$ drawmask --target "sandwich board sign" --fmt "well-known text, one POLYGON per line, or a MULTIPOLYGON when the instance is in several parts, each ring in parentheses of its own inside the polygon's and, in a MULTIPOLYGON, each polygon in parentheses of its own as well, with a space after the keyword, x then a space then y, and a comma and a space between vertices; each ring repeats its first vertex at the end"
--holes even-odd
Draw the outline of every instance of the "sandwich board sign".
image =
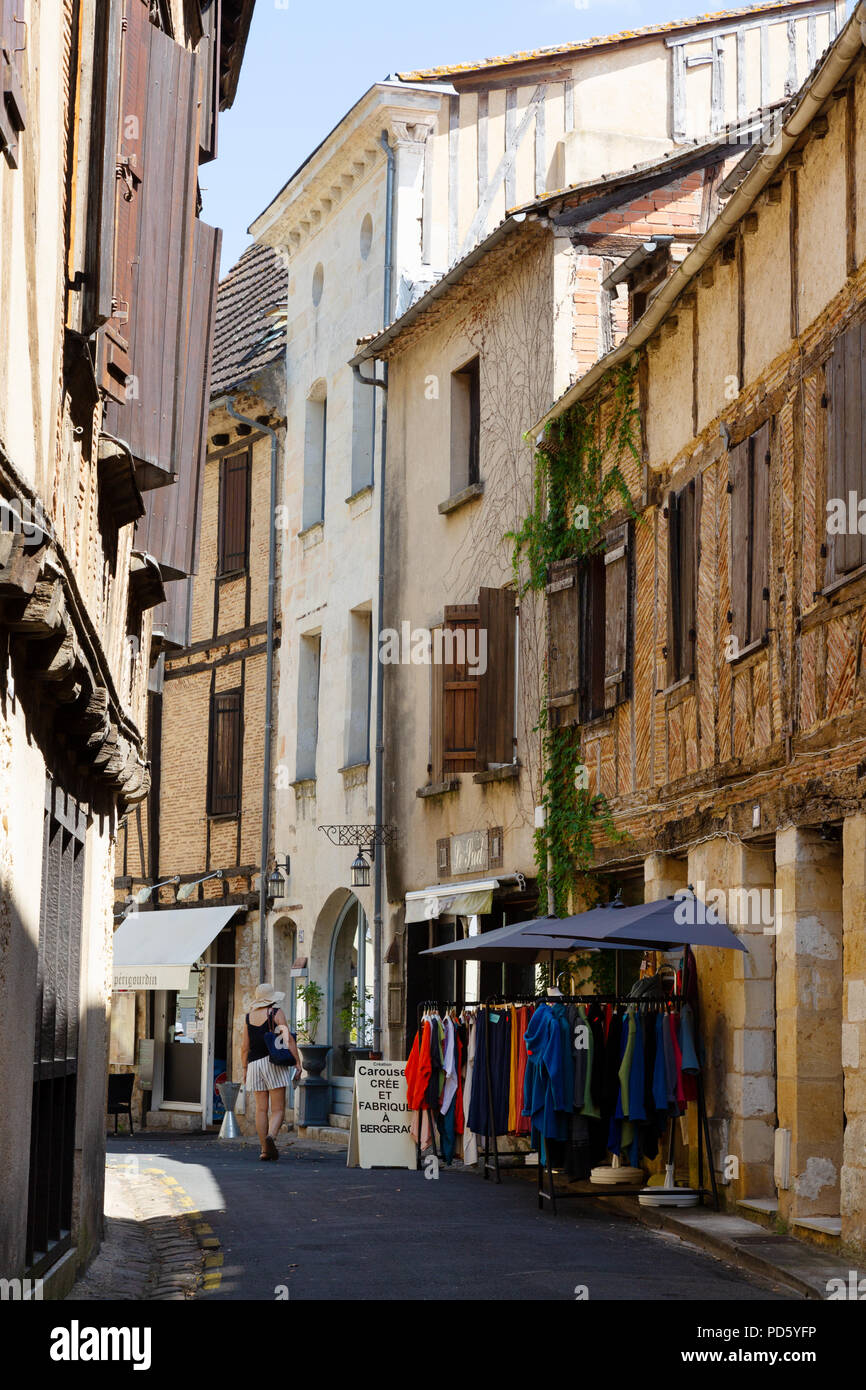
POLYGON ((347 1166, 366 1168, 383 1167, 416 1169, 416 1146, 410 1130, 411 1116, 407 1106, 404 1063, 399 1061, 358 1061, 356 1065, 347 1166))

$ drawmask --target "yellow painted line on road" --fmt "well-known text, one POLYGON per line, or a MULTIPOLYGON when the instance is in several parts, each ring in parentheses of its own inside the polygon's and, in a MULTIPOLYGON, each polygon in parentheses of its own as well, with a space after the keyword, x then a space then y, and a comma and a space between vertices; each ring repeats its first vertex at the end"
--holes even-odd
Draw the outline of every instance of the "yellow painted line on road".
POLYGON ((202 1214, 178 1180, 161 1169, 154 1168, 149 1171, 158 1175, 175 1203, 181 1208, 176 1214, 191 1218, 192 1229, 198 1243, 204 1254, 204 1270, 201 1277, 200 1287, 208 1292, 218 1289, 221 1284, 223 1256, 220 1252, 220 1243, 209 1224, 202 1219, 202 1214))
POLYGON ((222 1253, 210 1254, 205 1257, 204 1265, 206 1269, 215 1269, 220 1267, 223 1265, 224 1257, 222 1253))

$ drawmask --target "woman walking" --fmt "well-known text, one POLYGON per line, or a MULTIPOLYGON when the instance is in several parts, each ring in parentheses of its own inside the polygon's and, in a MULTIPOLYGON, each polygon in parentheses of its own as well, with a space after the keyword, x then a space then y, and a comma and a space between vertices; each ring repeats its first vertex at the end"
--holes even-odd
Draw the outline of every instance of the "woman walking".
POLYGON ((296 1084, 300 1077, 301 1063, 296 1043, 289 1029, 286 1017, 279 1005, 286 998, 283 992, 274 990, 272 985, 264 983, 258 986, 246 1014, 242 1053, 246 1089, 255 1091, 256 1109, 256 1130, 261 1146, 260 1161, 275 1161, 280 1157, 274 1140, 283 1122, 289 1069, 272 1062, 265 1039, 267 1032, 280 1032, 296 1064, 293 1079, 296 1084))

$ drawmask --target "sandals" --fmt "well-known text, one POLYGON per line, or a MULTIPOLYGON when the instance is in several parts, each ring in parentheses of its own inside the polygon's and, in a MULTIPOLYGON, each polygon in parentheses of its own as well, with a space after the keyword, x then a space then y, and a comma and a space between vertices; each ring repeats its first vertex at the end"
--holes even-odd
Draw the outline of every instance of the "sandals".
POLYGON ((266 1154, 263 1156, 272 1161, 277 1161, 279 1158, 279 1153, 273 1137, 268 1135, 266 1139, 266 1154))

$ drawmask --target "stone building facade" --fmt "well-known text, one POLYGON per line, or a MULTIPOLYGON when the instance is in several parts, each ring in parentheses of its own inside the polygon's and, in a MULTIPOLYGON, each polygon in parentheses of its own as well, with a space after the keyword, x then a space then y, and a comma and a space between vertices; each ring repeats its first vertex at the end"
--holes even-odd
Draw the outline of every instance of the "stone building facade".
MULTIPOLYGON (((697 947, 714 1161, 727 1204, 766 1220, 781 1218, 795 1234, 860 1253, 866 1248, 864 1142, 864 864, 862 635, 864 570, 857 507, 864 488, 861 379, 866 247, 862 181, 855 176, 866 140, 866 71, 860 6, 801 91, 764 135, 760 158, 749 155, 722 181, 723 208, 614 351, 575 383, 532 431, 543 448, 574 410, 611 416, 614 383, 631 363, 639 425, 637 453, 609 451, 603 467, 620 466, 634 507, 606 519, 609 527, 627 523, 633 565, 625 598, 629 620, 628 679, 599 714, 576 699, 567 716, 577 726, 591 790, 604 795, 625 840, 613 845, 597 834, 596 867, 609 874, 638 871, 647 901, 692 884, 701 896, 717 893, 748 954, 697 947)), ((594 660, 551 591, 547 623, 570 635, 580 662, 594 660)))
POLYGON ((150 777, 144 734, 154 608, 166 598, 166 583, 187 571, 193 555, 178 547, 169 566, 157 535, 163 518, 184 519, 198 485, 201 417, 194 384, 206 375, 210 333, 198 333, 212 303, 218 235, 196 218, 196 169, 211 153, 216 110, 232 101, 252 4, 224 3, 220 28, 215 5, 66 3, 51 8, 20 0, 0 5, 0 361, 0 634, 3 673, 0 706, 0 1046, 7 1072, 0 1137, 5 1192, 0 1261, 4 1276, 42 1278, 46 1297, 62 1297, 99 1247, 102 1227, 105 1103, 112 954, 113 854, 119 823, 146 795, 150 777), (146 343, 150 314, 170 279, 173 309, 160 311, 174 372, 163 378, 146 343), (166 196, 167 164, 155 155, 163 139, 183 164, 183 196, 166 196), (155 91, 170 68, 178 84, 177 109, 156 101, 155 91), (164 437, 153 443, 151 411, 172 422, 164 437), (153 298, 139 294, 136 273, 147 263, 153 298))
MULTIPOLYGON (((212 907, 234 908, 203 954, 203 971, 192 971, 186 990, 138 991, 136 1015, 124 1018, 125 1071, 134 1061, 137 1039, 153 1040, 153 1069, 146 1087, 137 1068, 135 1117, 148 1128, 204 1128, 222 1116, 218 1080, 242 1080, 240 1064, 245 1003, 261 978, 259 903, 261 877, 269 556, 273 524, 271 508, 271 437, 261 426, 275 428, 278 461, 283 454, 285 270, 275 252, 252 246, 222 280, 218 293, 201 514, 198 570, 184 596, 190 621, 182 640, 164 644, 149 697, 149 747, 154 782, 149 797, 125 822, 119 836, 115 886, 119 903, 141 893, 159 911, 195 912, 212 907), (182 1034, 174 1034, 178 1020, 185 1021, 182 1034)), ((276 912, 265 968, 289 997, 294 946, 276 912)), ((251 1124, 242 1099, 238 1124, 251 1124)), ((276 613, 275 644, 278 650, 281 627, 276 613)))
MULTIPOLYGON (((371 86, 252 224, 254 238, 288 255, 286 506, 291 520, 283 551, 277 764, 276 841, 291 857, 292 920, 300 953, 326 998, 320 1041, 330 1044, 335 1113, 348 1114, 352 1078, 336 1071, 345 1039, 340 999, 378 984, 373 1041, 377 1046, 397 1045, 385 1022, 384 891, 377 922, 375 888, 352 891, 348 875, 354 851, 330 842, 320 828, 375 824, 385 787, 375 778, 377 709, 373 635, 384 627, 378 592, 384 390, 361 384, 347 365, 360 338, 395 320, 490 236, 508 211, 573 185, 586 186, 639 160, 649 166, 694 146, 695 138, 719 139, 727 128, 782 100, 793 73, 805 73, 808 53, 820 51, 837 30, 837 6, 795 4, 760 7, 537 52, 405 73, 371 86)), ((587 290, 601 288, 603 249, 586 257, 587 290)))

